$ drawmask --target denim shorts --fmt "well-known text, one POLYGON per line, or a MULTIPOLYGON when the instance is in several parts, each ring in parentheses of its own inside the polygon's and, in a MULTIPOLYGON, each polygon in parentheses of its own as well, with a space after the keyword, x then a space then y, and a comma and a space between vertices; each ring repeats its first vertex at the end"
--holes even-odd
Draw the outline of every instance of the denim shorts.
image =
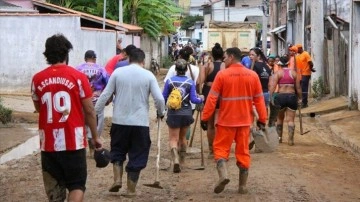
POLYGON ((266 107, 268 107, 270 102, 270 96, 269 92, 263 92, 263 94, 265 102, 266 107))

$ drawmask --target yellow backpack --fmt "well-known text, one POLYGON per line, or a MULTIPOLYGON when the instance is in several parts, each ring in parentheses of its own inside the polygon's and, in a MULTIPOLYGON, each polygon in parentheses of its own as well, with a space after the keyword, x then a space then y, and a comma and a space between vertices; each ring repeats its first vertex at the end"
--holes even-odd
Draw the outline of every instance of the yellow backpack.
POLYGON ((170 94, 169 95, 167 102, 167 106, 169 109, 176 110, 180 109, 182 105, 182 101, 189 95, 187 94, 183 99, 181 92, 180 87, 190 79, 188 79, 182 83, 179 87, 174 86, 173 82, 170 80, 171 85, 172 83, 173 88, 170 94))

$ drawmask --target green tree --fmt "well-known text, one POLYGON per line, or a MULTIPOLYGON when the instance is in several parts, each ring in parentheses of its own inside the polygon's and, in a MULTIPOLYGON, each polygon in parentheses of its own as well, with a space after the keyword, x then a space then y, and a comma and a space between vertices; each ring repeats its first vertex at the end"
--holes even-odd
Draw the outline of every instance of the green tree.
POLYGON ((204 20, 203 16, 195 15, 197 16, 187 16, 182 19, 181 24, 181 28, 182 30, 186 30, 190 27, 194 25, 196 21, 202 21, 204 20))
MULTIPOLYGON (((167 34, 171 33, 175 31, 175 27, 172 25, 175 19, 173 16, 182 12, 182 9, 176 6, 173 0, 123 0, 123 19, 125 23, 137 25, 143 28, 145 33, 147 34, 152 38, 156 39, 160 34, 167 34)), ((85 0, 47 0, 47 2, 69 8, 101 17, 103 16, 103 0, 97 0, 93 1, 85 0)), ((106 17, 113 20, 118 20, 119 9, 118 0, 107 0, 106 13, 106 17)))
POLYGON ((174 19, 175 21, 174 15, 179 13, 183 10, 176 6, 172 0, 124 0, 124 6, 123 4, 124 12, 124 21, 133 24, 138 25, 143 28, 145 33, 146 33, 152 38, 157 38, 161 34, 167 34, 175 31, 175 27, 173 25, 174 19))

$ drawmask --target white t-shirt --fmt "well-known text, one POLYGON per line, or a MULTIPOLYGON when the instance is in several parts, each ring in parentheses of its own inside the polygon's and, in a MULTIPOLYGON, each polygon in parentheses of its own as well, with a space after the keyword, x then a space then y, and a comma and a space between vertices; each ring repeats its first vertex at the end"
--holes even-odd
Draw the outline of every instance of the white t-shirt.
MULTIPOLYGON (((195 66, 190 64, 190 67, 192 71, 192 74, 194 78, 194 79, 195 84, 197 80, 199 76, 200 71, 199 68, 200 67, 195 66)), ((170 78, 176 75, 175 65, 172 65, 169 69, 166 76, 165 75, 164 82, 165 82, 170 78)), ((185 74, 188 78, 192 79, 191 74, 189 69, 188 69, 185 74)), ((192 109, 195 109, 195 104, 191 103, 192 107, 192 109)))

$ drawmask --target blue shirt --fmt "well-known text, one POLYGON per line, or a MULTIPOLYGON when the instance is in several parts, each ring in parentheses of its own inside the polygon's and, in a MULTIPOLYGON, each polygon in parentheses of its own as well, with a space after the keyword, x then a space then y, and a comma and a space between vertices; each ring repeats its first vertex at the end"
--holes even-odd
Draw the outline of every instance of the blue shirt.
POLYGON ((117 62, 114 68, 114 70, 120 67, 123 67, 129 65, 129 61, 127 60, 123 60, 118 62, 117 62))

